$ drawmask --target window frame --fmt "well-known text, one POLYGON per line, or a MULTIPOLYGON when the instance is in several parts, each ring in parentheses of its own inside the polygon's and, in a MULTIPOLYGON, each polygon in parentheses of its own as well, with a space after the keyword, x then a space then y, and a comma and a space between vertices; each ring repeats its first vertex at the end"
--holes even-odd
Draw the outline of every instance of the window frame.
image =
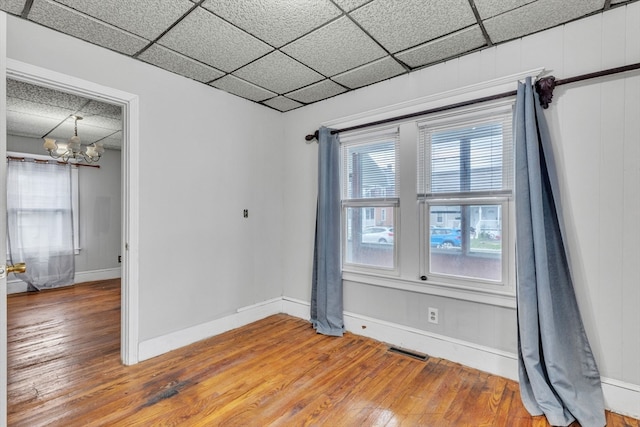
MULTIPOLYGON (((417 131, 416 122, 428 116, 425 112, 439 110, 448 112, 460 104, 477 105, 474 100, 491 98, 515 101, 515 82, 530 77, 534 78, 544 72, 544 68, 538 67, 500 76, 489 80, 478 79, 475 83, 449 90, 426 89, 426 95, 326 121, 321 125, 336 129, 344 129, 396 118, 393 123, 400 127, 400 156, 398 160, 402 169, 400 194, 403 207, 396 219, 400 224, 395 233, 402 242, 398 245, 399 257, 399 271, 397 277, 370 271, 357 272, 343 271, 342 277, 345 282, 366 286, 373 286, 453 299, 514 309, 516 308, 515 293, 515 250, 510 251, 508 262, 512 268, 509 274, 510 285, 504 289, 492 288, 488 289, 465 286, 458 286, 448 283, 443 284, 430 281, 422 281, 419 275, 421 257, 419 252, 421 248, 418 239, 420 214, 415 213, 419 207, 416 200, 416 180, 417 131), (513 91, 514 96, 502 96, 513 91)), ((511 220, 509 226, 511 233, 509 245, 515 249, 515 206, 513 206, 511 220)))
MULTIPOLYGON (((341 257, 342 271, 396 276, 399 274, 398 259, 399 253, 398 249, 399 245, 399 215, 400 199, 397 188, 399 175, 398 159, 399 143, 399 132, 398 125, 373 128, 362 131, 341 135, 340 140, 341 149, 340 160, 341 218, 341 257), (349 180, 344 152, 350 147, 366 146, 387 141, 394 143, 394 186, 396 194, 387 198, 386 191, 383 197, 353 198, 348 197, 349 190, 348 186, 349 180), (392 227, 394 235, 392 266, 373 265, 355 262, 346 260, 349 255, 348 247, 350 234, 353 241, 352 231, 348 221, 348 209, 372 209, 375 222, 375 209, 392 208, 393 225, 384 227, 392 227)), ((377 226, 374 222, 373 227, 377 226)))
POLYGON ((515 172, 513 130, 511 129, 515 99, 509 98, 479 104, 427 116, 415 121, 418 135, 418 171, 417 176, 420 241, 420 280, 441 286, 499 292, 515 296, 515 220, 514 183, 515 172), (423 128, 430 127, 432 133, 440 129, 461 128, 490 122, 501 116, 500 122, 509 123, 510 145, 502 147, 503 162, 508 160, 508 165, 502 164, 503 190, 490 190, 428 193, 429 186, 427 182, 430 172, 428 146, 421 136, 423 128), (485 279, 436 273, 432 273, 430 263, 432 251, 430 240, 430 207, 444 205, 458 206, 497 205, 502 206, 501 211, 501 280, 495 281, 485 279))

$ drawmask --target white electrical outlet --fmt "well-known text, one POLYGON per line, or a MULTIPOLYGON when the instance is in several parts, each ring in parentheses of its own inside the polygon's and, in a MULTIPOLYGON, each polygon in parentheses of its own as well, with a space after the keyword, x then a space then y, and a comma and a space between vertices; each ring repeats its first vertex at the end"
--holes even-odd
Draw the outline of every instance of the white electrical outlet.
POLYGON ((436 308, 429 307, 428 310, 428 321, 431 323, 438 324, 439 322, 439 316, 438 309, 436 308))

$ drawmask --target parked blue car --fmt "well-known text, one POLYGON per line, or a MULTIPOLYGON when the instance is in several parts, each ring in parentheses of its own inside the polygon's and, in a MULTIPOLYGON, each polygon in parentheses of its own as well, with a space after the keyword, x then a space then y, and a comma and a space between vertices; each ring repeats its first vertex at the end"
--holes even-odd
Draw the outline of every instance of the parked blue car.
POLYGON ((437 248, 450 248, 461 247, 461 230, 454 228, 445 228, 435 227, 431 228, 430 245, 437 248))

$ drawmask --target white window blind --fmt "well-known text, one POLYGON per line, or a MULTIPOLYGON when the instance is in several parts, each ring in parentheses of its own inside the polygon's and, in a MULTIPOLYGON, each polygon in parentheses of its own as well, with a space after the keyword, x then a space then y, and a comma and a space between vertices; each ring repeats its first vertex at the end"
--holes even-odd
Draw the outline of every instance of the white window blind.
POLYGON ((418 192, 420 197, 439 197, 467 195, 476 195, 509 194, 513 186, 513 168, 512 127, 511 106, 507 105, 465 116, 466 120, 462 124, 459 117, 435 119, 419 124, 420 156, 418 163, 418 192))
POLYGON ((397 200, 398 192, 396 185, 399 172, 396 158, 398 150, 399 136, 397 127, 382 131, 341 137, 342 151, 342 170, 342 200, 382 199, 387 200, 397 200))

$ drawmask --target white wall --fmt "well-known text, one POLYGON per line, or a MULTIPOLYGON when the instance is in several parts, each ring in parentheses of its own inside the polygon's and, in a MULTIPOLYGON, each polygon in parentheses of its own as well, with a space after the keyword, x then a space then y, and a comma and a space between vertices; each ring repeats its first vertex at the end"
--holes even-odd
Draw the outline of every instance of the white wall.
MULTIPOLYGON (((76 283, 106 277, 119 277, 119 271, 121 264, 117 262, 121 249, 121 151, 107 149, 99 163, 100 168, 92 168, 80 167, 78 171, 79 179, 79 232, 81 252, 75 256, 76 278, 76 283)), ((8 135, 7 140, 7 147, 8 151, 40 155, 46 154, 42 148, 42 140, 39 139, 8 135)), ((9 293, 26 291, 26 284, 22 282, 16 284, 9 284, 9 293)))
POLYGON ((283 127, 280 113, 121 55, 9 15, 7 57, 93 82, 139 96, 140 127, 139 296, 139 337, 143 341, 214 320, 235 312, 238 308, 282 295, 282 211, 283 127), (244 208, 249 209, 249 219, 241 217, 244 208))
MULTIPOLYGON (((568 231, 568 246, 578 299, 588 334, 603 377, 622 382, 637 394, 640 390, 640 277, 638 269, 640 258, 640 144, 640 76, 637 72, 557 87, 551 107, 546 112, 557 153, 558 171, 562 184, 562 198, 568 231)), ((293 111, 285 113, 285 221, 288 225, 283 256, 288 262, 285 272, 285 296, 309 302, 316 194, 317 146, 304 144, 304 137, 323 123, 336 122, 345 117, 541 67, 559 79, 640 61, 640 3, 636 3, 443 63, 293 111)), ((460 341, 516 354, 515 309, 361 283, 345 282, 345 311, 456 342, 460 341), (426 320, 427 306, 440 307, 440 325, 431 325, 426 320)), ((416 271, 401 271, 401 280, 415 281, 416 271)))

